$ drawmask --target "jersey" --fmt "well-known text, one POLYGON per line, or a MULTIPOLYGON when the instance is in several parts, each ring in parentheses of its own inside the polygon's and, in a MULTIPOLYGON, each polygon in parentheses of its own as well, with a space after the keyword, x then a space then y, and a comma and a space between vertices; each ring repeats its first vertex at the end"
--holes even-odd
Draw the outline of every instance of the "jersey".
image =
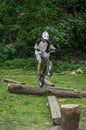
POLYGON ((36 43, 38 47, 38 50, 43 51, 43 52, 48 50, 48 49, 51 44, 51 42, 47 40, 46 41, 42 41, 42 39, 38 39, 36 43))

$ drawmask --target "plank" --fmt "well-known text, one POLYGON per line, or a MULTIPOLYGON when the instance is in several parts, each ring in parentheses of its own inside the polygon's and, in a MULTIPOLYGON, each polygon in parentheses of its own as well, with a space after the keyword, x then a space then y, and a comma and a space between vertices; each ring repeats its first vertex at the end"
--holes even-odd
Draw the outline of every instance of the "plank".
POLYGON ((52 120, 53 124, 60 125, 61 117, 61 115, 60 108, 55 96, 48 96, 48 101, 50 109, 52 120))

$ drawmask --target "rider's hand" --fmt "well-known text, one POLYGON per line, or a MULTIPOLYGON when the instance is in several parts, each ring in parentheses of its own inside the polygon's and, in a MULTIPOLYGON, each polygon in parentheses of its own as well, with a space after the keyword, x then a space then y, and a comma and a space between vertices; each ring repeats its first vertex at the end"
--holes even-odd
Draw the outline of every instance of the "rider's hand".
POLYGON ((38 47, 37 46, 34 47, 37 51, 38 47))
POLYGON ((36 45, 35 50, 40 51, 36 45))
POLYGON ((37 44, 35 44, 34 49, 37 50, 38 48, 37 44))

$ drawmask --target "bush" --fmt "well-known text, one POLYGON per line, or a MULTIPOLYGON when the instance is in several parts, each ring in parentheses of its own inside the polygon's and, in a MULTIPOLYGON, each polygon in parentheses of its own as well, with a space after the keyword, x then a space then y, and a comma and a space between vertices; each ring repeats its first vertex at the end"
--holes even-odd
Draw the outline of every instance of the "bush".
POLYGON ((69 70, 70 71, 75 70, 79 68, 82 68, 84 70, 84 74, 86 69, 86 68, 84 64, 79 64, 75 63, 77 64, 72 64, 67 62, 61 61, 55 61, 53 62, 54 70, 68 71, 69 70))
POLYGON ((7 60, 3 63, 2 67, 10 68, 14 69, 12 68, 18 68, 31 69, 35 69, 36 67, 36 60, 28 59, 23 59, 18 58, 11 60, 7 60))
POLYGON ((6 60, 10 58, 11 60, 14 56, 15 52, 15 48, 10 44, 11 45, 7 45, 3 44, 5 45, 0 44, 0 61, 2 61, 6 60))
MULTIPOLYGON (((5 68, 10 68, 8 69, 12 68, 10 69, 19 68, 27 69, 32 70, 30 69, 35 70, 37 69, 37 61, 34 59, 23 59, 18 58, 11 60, 7 60, 3 62, 1 62, 0 67, 5 68)), ((54 72, 56 72, 56 70, 67 71, 71 71, 75 70, 79 68, 82 68, 83 72, 83 74, 86 74, 86 66, 84 64, 80 64, 76 63, 76 64, 66 62, 59 60, 57 61, 53 60, 52 63, 53 61, 54 72)), ((44 66, 44 65, 44 61, 41 67, 42 70, 44 66)))

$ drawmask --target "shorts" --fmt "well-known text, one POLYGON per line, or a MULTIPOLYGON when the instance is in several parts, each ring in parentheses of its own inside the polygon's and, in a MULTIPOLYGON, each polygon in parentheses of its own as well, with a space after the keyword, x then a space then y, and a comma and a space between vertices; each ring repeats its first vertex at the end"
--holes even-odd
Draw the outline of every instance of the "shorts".
POLYGON ((35 53, 37 61, 42 60, 40 59, 44 58, 48 57, 48 53, 40 51, 35 50, 35 53))

